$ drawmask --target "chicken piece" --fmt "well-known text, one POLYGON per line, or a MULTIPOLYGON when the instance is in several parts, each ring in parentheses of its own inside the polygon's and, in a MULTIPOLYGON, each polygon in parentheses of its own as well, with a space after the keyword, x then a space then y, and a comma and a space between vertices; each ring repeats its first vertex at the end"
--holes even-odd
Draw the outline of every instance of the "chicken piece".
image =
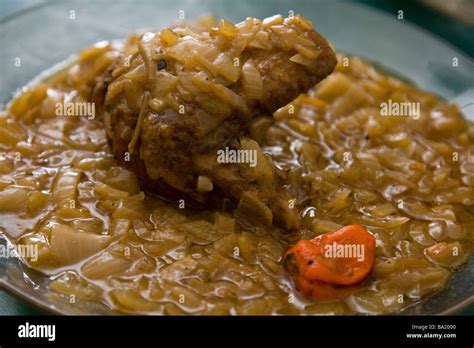
POLYGON ((297 213, 290 203, 292 197, 284 188, 284 174, 277 171, 271 161, 262 151, 250 132, 251 124, 264 133, 274 112, 323 79, 332 72, 337 62, 335 55, 327 41, 314 31, 312 24, 301 16, 286 18, 275 16, 262 20, 250 18, 236 25, 223 19, 214 26, 193 25, 168 28, 156 33, 146 33, 140 37, 133 36, 125 45, 120 62, 104 75, 104 81, 110 81, 104 101, 105 112, 104 121, 114 154, 120 164, 136 172, 144 189, 168 199, 186 199, 191 206, 236 206, 236 214, 245 220, 267 224, 275 222, 289 230, 298 228, 297 213))

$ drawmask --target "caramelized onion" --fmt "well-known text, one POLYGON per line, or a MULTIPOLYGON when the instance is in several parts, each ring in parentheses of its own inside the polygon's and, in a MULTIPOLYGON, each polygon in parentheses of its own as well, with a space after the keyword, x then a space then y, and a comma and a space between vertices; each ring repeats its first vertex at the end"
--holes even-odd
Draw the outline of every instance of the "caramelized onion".
POLYGON ((263 96, 263 82, 261 76, 259 72, 252 63, 246 62, 242 68, 242 81, 245 94, 247 98, 252 99, 261 99, 263 96))

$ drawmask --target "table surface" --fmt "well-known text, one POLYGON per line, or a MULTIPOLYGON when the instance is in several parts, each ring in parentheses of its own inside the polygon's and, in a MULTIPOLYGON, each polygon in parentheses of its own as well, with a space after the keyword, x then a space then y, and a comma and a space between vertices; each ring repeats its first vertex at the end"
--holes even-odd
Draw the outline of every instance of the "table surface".
MULTIPOLYGON (((402 9, 407 20, 435 34, 461 49, 471 57, 474 57, 474 26, 456 21, 446 16, 426 8, 411 0, 355 0, 353 1, 377 8, 382 11, 394 13, 402 9)), ((0 315, 41 315, 42 313, 21 301, 1 290, 0 291, 0 315)), ((0 20, 4 17, 13 15, 19 11, 25 10, 33 6, 37 6, 48 0, 2 0, 0 3, 0 20)), ((467 315, 474 315, 474 305, 460 314, 467 315)))

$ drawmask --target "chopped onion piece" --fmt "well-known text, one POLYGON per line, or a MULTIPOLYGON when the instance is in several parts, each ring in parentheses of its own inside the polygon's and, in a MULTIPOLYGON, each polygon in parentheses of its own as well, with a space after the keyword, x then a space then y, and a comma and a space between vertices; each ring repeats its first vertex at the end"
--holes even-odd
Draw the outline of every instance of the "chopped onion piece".
POLYGON ((311 59, 317 59, 321 52, 321 50, 315 47, 309 47, 299 44, 297 44, 294 46, 297 51, 306 58, 311 59))
POLYGON ((310 69, 314 69, 316 65, 315 62, 315 60, 313 59, 306 58, 306 57, 299 53, 291 57, 290 60, 291 61, 298 64, 308 67, 310 69))
POLYGON ((261 31, 256 34, 256 35, 253 41, 249 43, 248 47, 269 50, 272 48, 272 44, 271 40, 270 33, 265 31, 261 31))
POLYGON ((245 114, 249 112, 248 108, 244 99, 240 96, 224 86, 210 81, 203 75, 198 74, 192 78, 192 83, 199 89, 203 92, 215 95, 216 96, 225 101, 234 107, 244 112, 245 114))
POLYGON ((205 58, 198 54, 195 54, 186 59, 184 67, 189 70, 195 69, 200 66, 204 68, 209 71, 213 76, 217 75, 218 70, 216 66, 211 62, 205 58))
POLYGON ((441 242, 436 244, 425 249, 425 255, 427 259, 436 264, 444 266, 449 267, 455 268, 464 263, 469 257, 469 253, 465 251, 463 247, 459 242, 449 243, 441 242))
POLYGON ((161 42, 162 42, 164 46, 169 46, 173 45, 177 43, 179 39, 178 35, 172 30, 169 28, 164 28, 160 33, 161 42))
POLYGON ((128 145, 128 149, 131 155, 133 152, 136 144, 140 136, 144 119, 146 115, 148 107, 149 93, 145 92, 142 103, 142 107, 139 114, 133 135, 132 139, 128 145))
POLYGON ((20 211, 25 208, 28 201, 28 191, 22 188, 9 187, 4 190, 0 192, 0 211, 20 211))
POLYGON ((89 261, 82 266, 81 270, 84 275, 89 278, 94 279, 99 279, 104 278, 108 276, 122 273, 128 269, 132 266, 132 261, 126 258, 114 255, 108 252, 105 252, 89 261))
POLYGON ((238 30, 234 25, 234 24, 222 18, 219 22, 217 27, 211 29, 211 34, 216 34, 221 35, 227 38, 228 39, 232 39, 237 35, 238 31, 238 30))
POLYGON ((150 108, 151 109, 156 112, 160 112, 163 111, 166 107, 166 102, 165 102, 162 100, 160 100, 155 98, 150 100, 149 99, 148 105, 150 108))
POLYGON ((220 52, 215 48, 207 45, 203 42, 199 41, 192 37, 187 36, 180 39, 176 44, 171 47, 166 49, 166 53, 178 61, 184 64, 186 60, 190 55, 197 54, 203 56, 203 57, 212 61, 218 56, 220 52))
POLYGON ((214 60, 213 64, 217 67, 218 74, 226 79, 231 82, 235 82, 239 79, 240 73, 240 66, 236 66, 233 61, 229 56, 224 53, 222 53, 214 60))
POLYGON ((76 195, 76 189, 78 184, 79 184, 81 172, 73 169, 65 169, 61 171, 56 179, 52 192, 53 202, 59 203, 65 200, 71 200, 75 199, 76 195))
POLYGON ((76 263, 87 258, 105 248, 105 246, 111 241, 109 236, 83 232, 79 232, 68 226, 57 224, 51 228, 50 249, 52 254, 60 265, 67 265, 76 263))
POLYGON ((283 16, 280 14, 279 14, 263 19, 263 26, 264 28, 268 28, 274 25, 278 25, 283 23, 283 16))
POLYGON ((242 80, 244 92, 247 98, 252 99, 263 99, 263 82, 261 76, 259 72, 252 63, 246 62, 242 68, 242 80))
POLYGON ((213 184, 210 178, 206 176, 202 176, 202 175, 198 177, 197 186, 197 191, 200 192, 209 192, 213 190, 213 184))
POLYGON ((311 30, 315 29, 311 21, 305 18, 300 15, 295 15, 289 17, 285 19, 284 23, 287 24, 293 24, 303 29, 307 30, 311 30))

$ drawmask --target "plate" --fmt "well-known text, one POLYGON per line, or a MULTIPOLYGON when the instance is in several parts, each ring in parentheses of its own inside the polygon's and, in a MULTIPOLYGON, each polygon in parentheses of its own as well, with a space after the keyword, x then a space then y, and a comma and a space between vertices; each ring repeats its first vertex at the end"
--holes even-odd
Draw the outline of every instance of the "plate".
MULTIPOLYGON (((277 14, 300 13, 313 21, 317 30, 330 41, 337 50, 366 58, 399 76, 407 78, 422 89, 433 92, 443 98, 455 101, 460 105, 466 118, 474 122, 474 64, 471 59, 448 43, 405 21, 362 5, 344 1, 323 0, 319 1, 291 0, 257 1, 249 0, 142 0, 138 1, 120 0, 73 0, 65 2, 50 1, 0 21, 0 36, 2 43, 0 54, 0 103, 6 104, 15 92, 43 71, 64 60, 81 49, 98 41, 121 38, 138 29, 162 28, 179 19, 191 20, 206 12, 237 22, 249 16, 262 18, 277 14)), ((47 290, 47 279, 39 273, 27 269, 16 259, 0 259, 0 286, 43 311, 65 314, 114 314, 108 308, 96 303, 71 304, 47 290)), ((400 314, 449 314, 456 313, 474 302, 474 257, 457 272, 445 290, 406 310, 400 314)))

